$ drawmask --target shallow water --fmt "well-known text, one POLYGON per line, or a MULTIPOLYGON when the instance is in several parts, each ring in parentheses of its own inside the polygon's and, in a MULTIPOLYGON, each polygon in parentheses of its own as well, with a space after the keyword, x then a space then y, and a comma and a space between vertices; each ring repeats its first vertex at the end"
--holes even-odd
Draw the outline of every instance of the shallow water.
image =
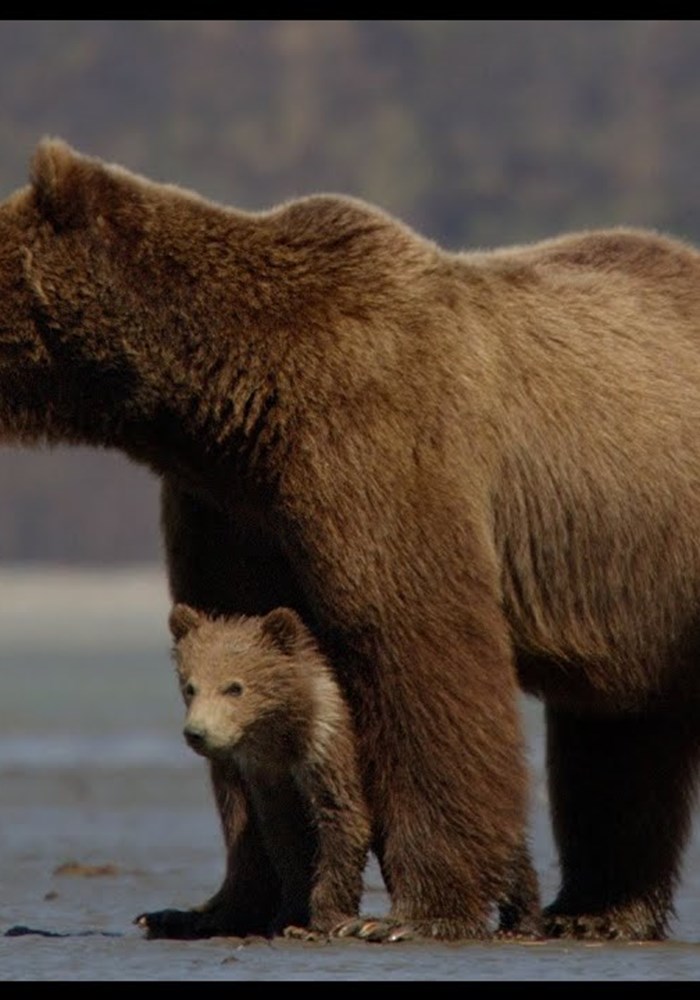
MULTIPOLYGON (((345 940, 324 944, 217 939, 195 942, 147 941, 131 920, 141 910, 194 905, 217 889, 223 870, 222 843, 203 763, 186 748, 179 737, 181 707, 169 660, 164 583, 159 572, 102 574, 8 571, 0 573, 0 672, 3 694, 0 704, 0 979, 11 980, 690 980, 700 979, 700 822, 696 827, 677 900, 678 915, 670 942, 650 945, 553 943, 442 944, 416 941, 387 945, 345 940), (13 927, 41 932, 6 936, 13 927)), ((524 702, 533 774, 533 848, 546 899, 556 889, 557 873, 546 811, 540 710, 534 703, 524 702)), ((374 863, 368 869, 364 912, 380 914, 389 906, 374 863)))

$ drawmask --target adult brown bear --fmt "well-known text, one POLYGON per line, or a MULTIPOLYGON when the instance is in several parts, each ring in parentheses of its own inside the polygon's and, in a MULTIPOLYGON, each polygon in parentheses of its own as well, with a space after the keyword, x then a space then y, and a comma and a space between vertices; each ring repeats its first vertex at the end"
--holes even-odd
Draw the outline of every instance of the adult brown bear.
MULTIPOLYGON (((690 821, 700 746, 700 255, 689 246, 652 233, 618 230, 574 234, 530 246, 465 254, 447 253, 375 208, 340 196, 307 197, 262 213, 242 213, 78 154, 59 141, 46 140, 34 155, 31 183, 0 204, 0 422, 5 440, 78 442, 119 449, 162 475, 164 536, 172 598, 211 613, 263 614, 280 604, 296 608, 332 662, 354 715, 376 850, 393 910, 372 932, 381 939, 409 932, 448 938, 488 935, 497 908, 506 930, 526 930, 536 924, 537 890, 527 847, 528 781, 518 709, 518 686, 545 699, 552 817, 562 870, 561 892, 545 914, 550 934, 657 939, 666 932, 690 821)), ((151 933, 178 936, 260 932, 278 906, 268 858, 248 821, 244 791, 235 773, 213 765, 212 779, 227 844, 227 872, 221 889, 200 909, 149 915, 151 933)))

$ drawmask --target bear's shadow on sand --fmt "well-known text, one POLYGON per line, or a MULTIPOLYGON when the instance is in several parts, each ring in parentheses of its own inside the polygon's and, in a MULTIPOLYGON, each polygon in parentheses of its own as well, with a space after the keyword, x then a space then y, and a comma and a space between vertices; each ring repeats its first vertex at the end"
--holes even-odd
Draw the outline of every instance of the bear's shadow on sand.
POLYGON ((4 932, 4 937, 15 937, 33 935, 52 938, 63 938, 95 936, 116 938, 123 937, 123 934, 116 932, 112 932, 89 930, 74 932, 60 932, 28 927, 23 925, 15 925, 4 932))

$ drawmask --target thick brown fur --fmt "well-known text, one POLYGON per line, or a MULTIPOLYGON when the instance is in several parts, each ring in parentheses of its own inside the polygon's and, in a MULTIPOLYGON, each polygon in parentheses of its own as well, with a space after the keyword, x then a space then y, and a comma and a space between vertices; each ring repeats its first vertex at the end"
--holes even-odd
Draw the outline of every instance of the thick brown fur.
MULTIPOLYGON (((260 887, 264 894, 277 894, 277 911, 267 930, 269 936, 294 930, 329 933, 358 915, 370 839, 370 819, 362 793, 351 717, 333 674, 312 637, 294 611, 281 607, 262 617, 211 618, 182 603, 172 609, 170 620, 178 678, 186 709, 184 736, 193 750, 241 778, 259 834, 260 846, 276 876, 272 885, 260 887)), ((153 937, 172 936, 179 929, 191 932, 190 916, 183 923, 181 911, 166 910, 139 916, 136 921, 153 937)))
MULTIPOLYGON (((546 915, 552 934, 655 939, 666 934, 690 821, 700 748, 698 717, 700 629, 700 255, 690 245, 653 233, 627 230, 585 232, 495 252, 447 253, 374 207, 343 197, 314 195, 259 214, 238 212, 79 155, 59 141, 43 141, 34 157, 31 183, 1 205, 0 425, 5 441, 73 441, 120 449, 162 475, 164 539, 172 597, 209 613, 260 615, 282 604, 299 611, 330 660, 354 715, 374 845, 393 905, 386 925, 449 938, 489 935, 497 908, 508 931, 536 923, 537 892, 527 846, 528 781, 517 698, 520 686, 546 702, 551 805, 562 870, 562 888, 546 915)), ((189 920, 195 933, 255 933, 267 928, 277 902, 259 894, 272 878, 240 780, 212 763, 212 775, 228 849, 227 875, 219 892, 189 920)))

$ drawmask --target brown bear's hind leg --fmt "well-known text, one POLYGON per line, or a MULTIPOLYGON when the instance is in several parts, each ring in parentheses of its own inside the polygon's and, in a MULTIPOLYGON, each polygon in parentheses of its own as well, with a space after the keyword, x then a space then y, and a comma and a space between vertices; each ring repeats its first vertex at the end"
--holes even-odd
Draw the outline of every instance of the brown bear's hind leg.
POLYGON ((659 940, 665 938, 673 912, 673 899, 683 851, 688 839, 700 744, 697 727, 689 717, 643 715, 606 717, 587 717, 547 708, 547 757, 553 829, 561 866, 562 884, 556 900, 545 910, 545 931, 549 936, 585 939, 659 940))

